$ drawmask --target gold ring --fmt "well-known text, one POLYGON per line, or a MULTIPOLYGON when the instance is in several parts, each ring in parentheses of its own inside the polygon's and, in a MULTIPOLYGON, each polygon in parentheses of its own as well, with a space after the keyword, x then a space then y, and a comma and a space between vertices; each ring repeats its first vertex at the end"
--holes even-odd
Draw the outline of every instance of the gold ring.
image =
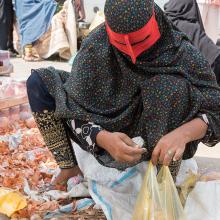
POLYGON ((167 154, 169 157, 173 157, 173 152, 170 148, 167 152, 167 154))

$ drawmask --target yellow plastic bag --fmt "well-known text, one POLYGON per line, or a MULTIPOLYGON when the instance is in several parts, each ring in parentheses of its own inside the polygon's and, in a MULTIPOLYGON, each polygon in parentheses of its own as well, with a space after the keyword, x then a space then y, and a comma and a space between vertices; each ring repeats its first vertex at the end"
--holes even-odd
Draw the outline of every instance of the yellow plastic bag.
POLYGON ((143 183, 139 194, 137 200, 133 215, 132 220, 166 220, 163 216, 163 211, 161 202, 160 198, 160 194, 156 176, 156 171, 153 166, 151 162, 150 162, 148 167, 147 172, 143 181, 143 183))
POLYGON ((137 200, 133 215, 132 220, 186 220, 182 206, 174 183, 168 167, 162 167, 157 178, 156 171, 153 166, 151 162, 149 162, 149 166, 148 168, 139 194, 137 200))
POLYGON ((18 211, 26 207, 27 205, 26 199, 18 192, 13 191, 9 189, 5 188, 1 187, 3 188, 0 188, 0 213, 7 215, 8 217, 12 217, 10 216, 17 211, 18 211))
POLYGON ((157 177, 158 184, 160 193, 160 197, 162 206, 164 212, 164 216, 166 220, 186 220, 186 218, 184 212, 178 193, 172 177, 168 167, 167 166, 163 166, 160 171, 157 177))

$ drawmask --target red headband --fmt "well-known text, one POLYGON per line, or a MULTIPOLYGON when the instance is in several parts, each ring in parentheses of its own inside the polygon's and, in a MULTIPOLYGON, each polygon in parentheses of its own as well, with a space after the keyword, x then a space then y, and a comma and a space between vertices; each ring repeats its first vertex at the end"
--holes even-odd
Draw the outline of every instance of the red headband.
POLYGON ((159 29, 158 24, 155 17, 155 13, 154 12, 151 18, 146 25, 137 31, 126 34, 120 34, 113 31, 111 29, 106 20, 106 30, 110 40, 110 43, 116 47, 117 49, 131 57, 133 63, 135 64, 136 62, 137 57, 142 53, 151 47, 160 39, 161 35, 159 29))

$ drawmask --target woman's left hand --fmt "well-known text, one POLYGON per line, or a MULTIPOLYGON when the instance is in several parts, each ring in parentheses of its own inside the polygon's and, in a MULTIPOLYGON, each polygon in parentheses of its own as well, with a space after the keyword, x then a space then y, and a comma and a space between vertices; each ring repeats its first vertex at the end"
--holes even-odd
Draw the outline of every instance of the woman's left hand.
POLYGON ((180 159, 181 159, 186 147, 186 145, 188 142, 187 138, 180 129, 177 129, 173 131, 162 137, 157 144, 152 154, 152 162, 155 166, 159 160, 159 163, 164 165, 167 166, 172 162, 170 161, 176 161, 180 159))
POLYGON ((157 144, 152 154, 152 162, 155 166, 156 165, 158 161, 158 159, 161 164, 168 166, 172 160, 175 161, 180 160, 186 148, 186 144, 192 141, 202 139, 205 135, 207 131, 208 127, 208 125, 205 121, 200 118, 196 118, 184 124, 173 131, 162 137, 157 144))

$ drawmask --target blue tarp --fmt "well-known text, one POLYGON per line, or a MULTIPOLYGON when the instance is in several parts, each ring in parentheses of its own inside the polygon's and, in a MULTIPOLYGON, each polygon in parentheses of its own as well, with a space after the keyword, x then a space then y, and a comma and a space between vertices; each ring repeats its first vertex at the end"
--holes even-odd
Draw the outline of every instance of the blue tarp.
POLYGON ((54 0, 15 0, 15 9, 20 31, 21 41, 21 45, 23 46, 27 44, 30 44, 34 42, 40 38, 49 28, 51 21, 52 18, 56 10, 57 4, 54 0))

